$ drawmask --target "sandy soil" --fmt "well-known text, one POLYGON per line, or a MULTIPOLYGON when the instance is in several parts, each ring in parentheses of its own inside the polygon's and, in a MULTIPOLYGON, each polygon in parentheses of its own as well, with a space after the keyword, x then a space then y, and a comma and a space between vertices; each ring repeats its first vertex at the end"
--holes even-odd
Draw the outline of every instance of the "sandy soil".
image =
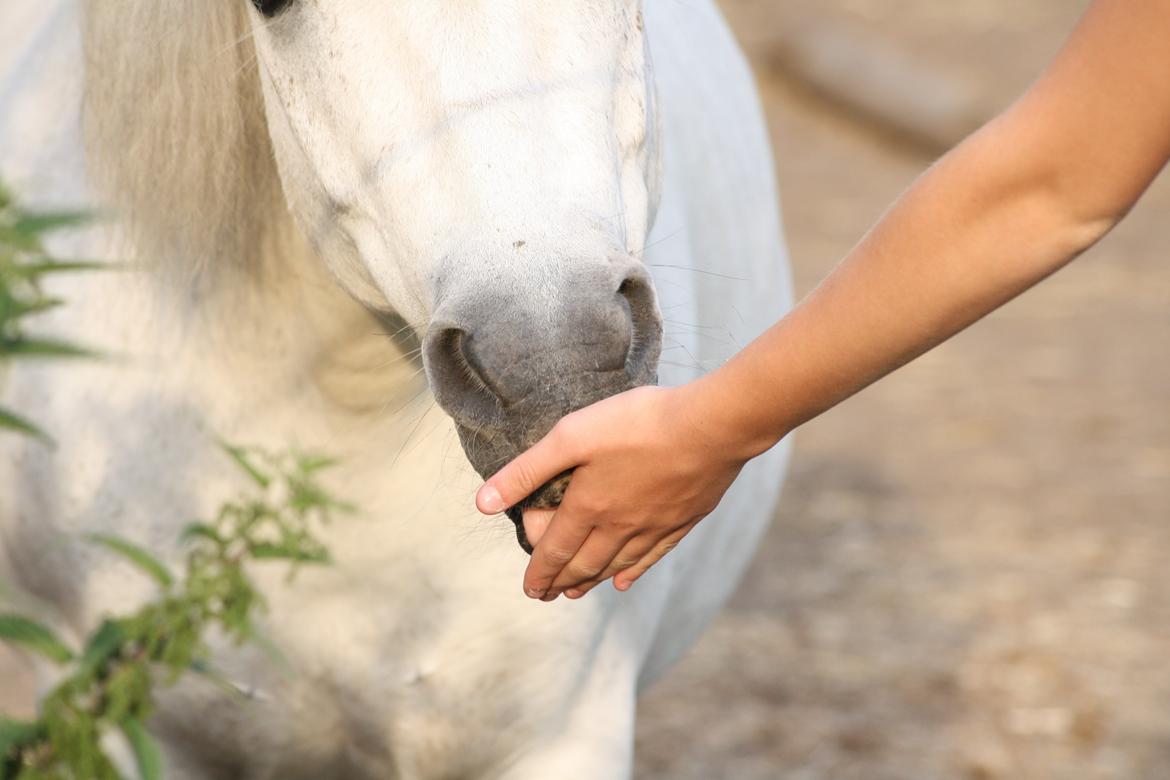
MULTIPOLYGON (((1122 228, 1073 267, 942 348, 799 432, 792 476, 776 523, 733 604, 680 667, 646 697, 639 720, 637 777, 641 780, 935 780, 1160 778, 1170 776, 1170 568, 1164 561, 1170 546, 1170 181, 1162 180, 1122 228)), ((809 290, 931 158, 923 147, 876 132, 777 68, 778 36, 813 21, 878 44, 971 88, 988 110, 1004 103, 1033 77, 1075 21, 1083 0, 839 0, 725 0, 757 66, 774 136, 799 290, 809 290)), ((0 673, 0 707, 24 699, 20 675, 0 673)))

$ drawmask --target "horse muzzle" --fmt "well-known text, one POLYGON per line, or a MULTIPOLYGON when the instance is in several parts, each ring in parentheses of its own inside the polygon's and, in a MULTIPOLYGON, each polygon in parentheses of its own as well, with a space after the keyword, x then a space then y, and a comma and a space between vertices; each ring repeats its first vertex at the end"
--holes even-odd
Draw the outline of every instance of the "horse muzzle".
MULTIPOLYGON (((423 340, 423 359, 436 401, 455 421, 465 454, 479 474, 486 479, 545 435, 564 415, 615 394, 656 381, 662 338, 662 323, 650 277, 642 265, 631 260, 576 268, 533 289, 533 283, 476 285, 473 295, 438 283, 439 306, 423 340)), ((516 525, 520 547, 532 553, 524 533, 521 511, 530 507, 552 508, 560 504, 572 474, 567 472, 550 481, 507 513, 516 525)))

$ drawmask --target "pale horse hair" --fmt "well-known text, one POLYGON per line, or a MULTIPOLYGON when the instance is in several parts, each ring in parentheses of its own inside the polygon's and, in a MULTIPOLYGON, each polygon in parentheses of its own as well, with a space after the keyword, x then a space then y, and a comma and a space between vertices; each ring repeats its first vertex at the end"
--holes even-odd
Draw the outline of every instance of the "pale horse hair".
POLYGON ((285 203, 267 129, 256 59, 244 2, 161 0, 90 0, 84 8, 85 89, 84 124, 90 178, 98 196, 115 211, 137 259, 188 282, 212 280, 231 269, 252 277, 275 265, 276 259, 305 248, 285 203))

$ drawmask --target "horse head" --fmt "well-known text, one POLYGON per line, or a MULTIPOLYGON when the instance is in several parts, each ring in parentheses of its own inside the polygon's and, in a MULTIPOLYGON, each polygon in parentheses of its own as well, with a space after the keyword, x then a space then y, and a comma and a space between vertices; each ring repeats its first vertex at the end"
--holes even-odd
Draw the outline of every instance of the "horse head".
MULTIPOLYGON (((457 425, 465 453, 484 477, 539 439, 562 415, 614 393, 655 381, 662 322, 650 277, 640 259, 659 195, 660 170, 653 89, 639 0, 501 0, 491 3, 252 0, 251 22, 269 134, 285 195, 300 226, 343 287, 372 308, 393 311, 416 329, 433 395, 457 425)), ((564 479, 541 490, 531 501, 543 507, 558 502, 564 479)))

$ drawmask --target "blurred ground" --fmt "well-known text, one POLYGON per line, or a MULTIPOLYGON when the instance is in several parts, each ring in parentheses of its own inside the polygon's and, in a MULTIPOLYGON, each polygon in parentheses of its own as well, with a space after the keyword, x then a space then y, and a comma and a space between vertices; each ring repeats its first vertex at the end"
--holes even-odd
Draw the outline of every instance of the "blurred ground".
MULTIPOLYGON (((1170 185, 1165 175, 1126 223, 1105 242, 1060 275, 930 355, 802 430, 781 512, 738 596, 691 655, 645 698, 639 718, 638 780, 958 780, 1170 777, 1170 368, 1170 185)), ((1086 3, 1063 0, 782 0, 724 0, 756 66, 772 127, 798 289, 807 292, 930 159, 931 139, 900 137, 848 111, 822 86, 810 89, 791 57, 791 31, 811 29, 938 73, 970 102, 992 112, 1028 84, 1066 35, 1086 3)))
MULTIPOLYGON (((691 655, 645 699, 639 720, 638 780, 1036 780, 1170 777, 1170 464, 1170 181, 1163 180, 1117 233, 1067 271, 942 348, 801 431, 781 514, 735 601, 691 655)), ((1027 85, 1072 26, 1084 0, 724 0, 757 66, 774 136, 798 289, 808 291, 969 116, 994 110, 1027 85), (858 116, 833 97, 833 84, 806 83, 808 52, 799 48, 805 31, 835 46, 898 59, 892 78, 919 70, 933 75, 919 92, 944 104, 930 132, 916 134, 890 117, 858 116)), ((23 699, 18 677, 0 675, 0 706, 23 699)))

